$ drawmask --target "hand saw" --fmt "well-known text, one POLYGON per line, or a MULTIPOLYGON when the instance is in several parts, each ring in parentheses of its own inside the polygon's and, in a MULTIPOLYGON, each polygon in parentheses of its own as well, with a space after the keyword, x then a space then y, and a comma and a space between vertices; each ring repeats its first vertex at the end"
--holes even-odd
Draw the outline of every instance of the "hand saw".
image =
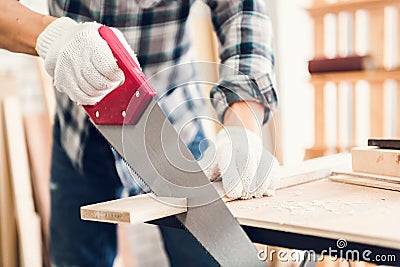
POLYGON ((101 36, 108 44, 120 68, 124 72, 125 78, 124 83, 104 97, 101 101, 94 105, 84 107, 94 125, 110 144, 155 195, 162 197, 187 198, 187 212, 176 216, 183 225, 221 266, 266 266, 258 259, 256 249, 237 221, 230 212, 211 183, 205 175, 155 100, 156 93, 138 66, 110 28, 103 26, 98 29, 101 36))

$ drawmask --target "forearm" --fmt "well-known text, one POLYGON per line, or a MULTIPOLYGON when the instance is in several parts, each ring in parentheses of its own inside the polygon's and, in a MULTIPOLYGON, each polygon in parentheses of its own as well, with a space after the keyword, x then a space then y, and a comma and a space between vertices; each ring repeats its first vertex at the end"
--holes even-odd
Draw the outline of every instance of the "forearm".
POLYGON ((242 102, 237 102, 231 105, 227 110, 224 117, 224 126, 240 126, 252 131, 257 134, 261 136, 261 129, 263 121, 264 115, 264 107, 260 104, 256 102, 250 101, 244 102, 246 101, 240 101, 242 102))
POLYGON ((1 12, 0 17, 0 48, 6 49, 13 52, 23 53, 33 55, 37 55, 35 48, 38 35, 56 18, 49 16, 43 15, 32 11, 25 7, 17 1, 13 0, 0 0, 0 7, 1 12))

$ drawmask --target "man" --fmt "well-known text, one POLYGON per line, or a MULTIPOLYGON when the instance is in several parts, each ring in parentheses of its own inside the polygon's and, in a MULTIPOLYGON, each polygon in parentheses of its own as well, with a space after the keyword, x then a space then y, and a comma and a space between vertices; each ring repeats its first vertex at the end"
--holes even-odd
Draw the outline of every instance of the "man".
MULTIPOLYGON (((96 103, 123 81, 124 77, 108 46, 98 33, 98 28, 103 24, 120 30, 113 29, 118 37, 134 58, 137 52, 139 62, 144 72, 150 79, 159 96, 158 102, 178 130, 183 129, 185 122, 198 116, 204 101, 191 101, 199 95, 200 86, 191 87, 184 84, 193 80, 196 72, 195 65, 191 64, 192 58, 191 36, 193 29, 186 23, 193 0, 98 0, 49 0, 50 16, 46 16, 30 11, 14 0, 1 0, 0 5, 0 47, 16 52, 38 55, 43 59, 46 70, 54 79, 57 102, 57 115, 55 121, 51 176, 51 219, 50 240, 52 264, 56 266, 112 266, 116 248, 115 226, 101 223, 82 222, 79 217, 79 206, 112 199, 119 195, 122 186, 116 171, 125 177, 122 164, 115 165, 115 159, 107 143, 96 131, 79 105, 96 103), (173 67, 186 63, 188 68, 173 67), (170 68, 164 75, 156 74, 170 68)), ((223 66, 220 70, 220 82, 211 90, 211 100, 219 119, 226 128, 217 135, 214 166, 206 171, 211 179, 221 175, 224 188, 229 196, 236 198, 248 198, 274 194, 276 178, 268 174, 274 158, 262 148, 260 125, 267 122, 272 108, 276 105, 277 99, 272 81, 273 63, 271 26, 261 0, 205 0, 212 13, 213 24, 220 42, 220 56, 223 66)), ((161 228, 166 250, 172 266, 216 266, 215 262, 193 238, 184 231, 161 228)), ((196 159, 201 157, 200 143, 205 137, 199 120, 194 120, 183 134, 184 140, 196 159)))

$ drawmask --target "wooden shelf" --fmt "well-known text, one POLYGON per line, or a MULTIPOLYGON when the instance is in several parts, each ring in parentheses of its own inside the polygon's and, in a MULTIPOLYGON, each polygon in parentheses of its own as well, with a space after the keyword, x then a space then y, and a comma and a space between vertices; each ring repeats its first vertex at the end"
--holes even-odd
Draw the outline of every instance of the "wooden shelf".
POLYGON ((366 9, 383 8, 389 5, 400 5, 400 0, 354 0, 352 1, 343 1, 335 3, 319 3, 307 9, 307 10, 311 16, 319 16, 324 15, 330 13, 337 13, 343 11, 353 11, 361 9, 366 9))
POLYGON ((381 81, 389 79, 400 80, 400 68, 393 70, 386 70, 382 69, 370 71, 358 71, 338 72, 320 73, 311 75, 311 82, 314 83, 333 81, 334 82, 339 82, 343 81, 354 82, 361 80, 372 81, 381 81))

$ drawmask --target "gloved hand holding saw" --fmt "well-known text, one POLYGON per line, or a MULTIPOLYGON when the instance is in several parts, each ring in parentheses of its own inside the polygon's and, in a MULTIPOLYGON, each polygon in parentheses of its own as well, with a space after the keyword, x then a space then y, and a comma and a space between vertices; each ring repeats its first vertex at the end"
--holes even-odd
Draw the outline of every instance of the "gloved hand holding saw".
MULTIPOLYGON (((90 104, 94 104, 99 101, 113 89, 123 82, 124 78, 124 74, 119 68, 113 55, 107 43, 99 34, 98 30, 101 24, 92 22, 82 23, 78 23, 71 19, 66 17, 56 19, 38 37, 36 49, 39 55, 44 61, 44 65, 46 70, 54 79, 55 88, 61 92, 66 93, 73 101, 83 105, 90 104)), ((139 64, 134 53, 119 30, 113 28, 114 32, 135 61, 139 64)))

